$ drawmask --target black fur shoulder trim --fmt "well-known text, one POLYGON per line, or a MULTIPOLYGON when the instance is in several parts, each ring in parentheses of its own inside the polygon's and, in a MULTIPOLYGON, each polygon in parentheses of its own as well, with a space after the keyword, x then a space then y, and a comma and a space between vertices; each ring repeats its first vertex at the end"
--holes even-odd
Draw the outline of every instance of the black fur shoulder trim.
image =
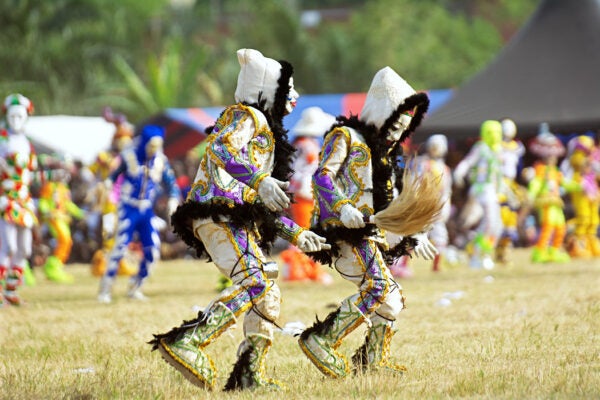
POLYGON ((376 226, 372 224, 368 224, 362 228, 352 229, 341 226, 324 229, 319 226, 315 226, 311 227, 311 231, 321 236, 326 238, 327 243, 331 245, 331 249, 307 253, 308 256, 314 260, 322 264, 331 266, 333 262, 333 258, 338 258, 340 255, 340 250, 337 244, 339 241, 343 241, 353 246, 358 246, 363 241, 365 237, 374 236, 378 234, 378 230, 376 226))
POLYGON ((417 240, 409 236, 405 236, 397 245, 383 253, 387 265, 391 265, 394 261, 403 256, 412 257, 410 250, 414 249, 417 244, 417 240))
POLYGON ((273 106, 272 115, 275 120, 282 121, 282 120, 286 113, 285 107, 287 100, 287 98, 291 88, 290 84, 290 80, 293 74, 293 66, 288 62, 284 60, 278 60, 281 65, 280 76, 278 80, 278 86, 276 90, 275 95, 273 106))
POLYGON ((402 113, 412 110, 416 107, 416 111, 408 128, 403 133, 398 143, 402 143, 411 136, 414 131, 421 123, 423 118, 429 107, 429 99, 426 93, 422 92, 418 92, 405 99, 403 103, 399 105, 397 109, 388 117, 381 128, 381 132, 387 133, 391 127, 399 118, 402 113))
POLYGON ((179 206, 175 212, 171 215, 171 223, 173 227, 173 232, 177 234, 185 243, 196 251, 197 257, 202 257, 203 253, 207 255, 204 244, 196 238, 192 229, 192 220, 198 219, 213 218, 214 222, 218 222, 220 216, 227 217, 232 223, 252 230, 257 225, 261 236, 259 244, 263 250, 268 252, 276 238, 278 232, 276 221, 278 217, 276 213, 270 211, 261 203, 236 205, 232 208, 229 204, 213 202, 209 203, 201 203, 188 200, 179 206))

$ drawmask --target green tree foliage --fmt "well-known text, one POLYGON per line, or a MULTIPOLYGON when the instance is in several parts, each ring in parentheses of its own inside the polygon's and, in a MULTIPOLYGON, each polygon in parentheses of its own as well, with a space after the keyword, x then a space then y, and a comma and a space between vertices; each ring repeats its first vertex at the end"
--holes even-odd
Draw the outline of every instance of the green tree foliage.
POLYGON ((98 115, 105 104, 126 113, 132 121, 140 120, 163 108, 220 105, 232 102, 239 68, 235 54, 236 49, 247 47, 260 49, 267 56, 290 61, 295 67, 295 82, 301 93, 336 93, 366 91, 374 72, 386 65, 392 66, 418 89, 456 87, 484 67, 535 8, 538 0, 347 0, 255 0, 251 2, 240 0, 122 0, 115 2, 100 0, 5 0, 0 3, 0 62, 3 67, 0 79, 0 88, 5 93, 20 91, 32 98, 39 114, 67 114, 98 115), (346 9, 346 19, 324 19, 318 26, 306 27, 301 24, 301 9, 319 7, 330 9, 346 9))
POLYGON ((142 115, 150 115, 169 107, 187 107, 193 104, 208 104, 222 101, 222 94, 216 82, 203 71, 207 68, 209 54, 206 48, 198 46, 192 50, 187 51, 180 37, 174 37, 166 42, 162 52, 149 55, 144 66, 145 76, 141 76, 122 56, 115 55, 113 59, 115 66, 125 81, 126 87, 125 98, 132 100, 129 104, 123 104, 123 109, 135 115, 137 111, 142 111, 142 115))
POLYGON ((76 114, 102 110, 98 99, 102 94, 102 86, 115 78, 116 72, 110 63, 112 55, 121 54, 137 58, 146 44, 148 23, 161 7, 164 1, 152 0, 141 2, 134 0, 121 0, 117 3, 100 0, 54 0, 50 1, 28 0, 4 0, 0 5, 0 58, 2 65, 2 87, 6 91, 23 91, 33 99, 39 113, 57 113, 76 114))

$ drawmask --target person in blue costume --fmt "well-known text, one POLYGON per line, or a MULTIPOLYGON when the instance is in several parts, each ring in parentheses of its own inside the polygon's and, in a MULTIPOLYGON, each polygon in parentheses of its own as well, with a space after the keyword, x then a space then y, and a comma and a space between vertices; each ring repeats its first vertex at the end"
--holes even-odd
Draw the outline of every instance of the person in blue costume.
POLYGON ((176 178, 167 158, 162 151, 164 140, 164 131, 162 127, 147 124, 142 130, 141 134, 133 145, 123 150, 121 164, 111 175, 110 179, 114 182, 121 174, 123 179, 118 207, 118 221, 116 240, 115 244, 110 254, 106 271, 100 282, 98 301, 102 303, 110 303, 112 299, 112 290, 120 263, 128 246, 136 233, 143 247, 143 256, 137 275, 131 276, 127 295, 130 299, 141 300, 147 299, 141 290, 143 284, 160 254, 160 241, 158 233, 153 223, 155 217, 154 206, 155 201, 163 186, 167 189, 169 198, 168 203, 169 213, 174 212, 180 202, 180 191, 176 183, 176 178))

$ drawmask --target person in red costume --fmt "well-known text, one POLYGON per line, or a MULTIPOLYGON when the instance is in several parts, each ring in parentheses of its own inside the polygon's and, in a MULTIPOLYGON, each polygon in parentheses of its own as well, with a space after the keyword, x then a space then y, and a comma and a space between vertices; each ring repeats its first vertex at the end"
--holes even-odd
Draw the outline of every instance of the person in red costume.
POLYGON ((22 301, 17 291, 18 287, 22 284, 24 276, 28 269, 28 259, 32 253, 32 229, 38 222, 35 205, 30 193, 29 187, 32 182, 44 182, 46 178, 51 179, 58 179, 64 174, 64 170, 48 171, 41 171, 38 167, 38 160, 32 145, 25 134, 25 127, 28 117, 33 113, 34 107, 32 101, 21 94, 11 94, 6 97, 2 106, 6 127, 0 129, 0 281, 4 290, 0 295, 0 306, 6 302, 12 305, 21 305, 22 301))

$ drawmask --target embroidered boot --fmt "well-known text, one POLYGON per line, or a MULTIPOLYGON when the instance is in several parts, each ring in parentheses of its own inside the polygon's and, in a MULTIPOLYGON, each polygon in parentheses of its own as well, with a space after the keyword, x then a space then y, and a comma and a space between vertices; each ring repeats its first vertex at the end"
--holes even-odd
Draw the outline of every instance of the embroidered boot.
POLYGON ((4 299, 5 281, 8 269, 4 266, 0 264, 0 308, 4 306, 4 299))
POLYGON ((74 279, 72 275, 65 271, 64 264, 58 257, 54 256, 49 256, 43 268, 46 276, 48 280, 55 282, 62 283, 73 283, 74 279))
POLYGON ((500 264, 506 264, 509 262, 508 257, 509 252, 512 247, 512 242, 510 237, 504 237, 499 240, 495 250, 495 261, 500 264))
POLYGON ((395 332, 392 329, 390 321, 379 321, 374 319, 373 325, 369 329, 366 336, 364 344, 356 351, 352 358, 353 363, 357 371, 366 372, 373 369, 380 370, 385 370, 400 374, 406 373, 406 367, 399 365, 392 364, 390 361, 390 350, 391 340, 395 332))
POLYGON ((102 303, 107 304, 111 303, 112 299, 112 286, 113 288, 115 278, 108 275, 104 275, 100 281, 99 290, 97 298, 98 302, 102 303))
POLYGON ((7 273, 5 282, 4 299, 8 304, 15 306, 19 306, 23 304, 23 302, 18 293, 17 289, 22 283, 23 272, 23 268, 19 266, 13 266, 7 273))
POLYGON ((145 301, 149 299, 143 294, 141 288, 144 280, 136 276, 132 276, 130 279, 127 293, 127 297, 133 300, 145 301))
POLYGON ((570 257, 566 251, 559 247, 550 247, 549 250, 549 257, 551 262, 564 263, 566 263, 570 261, 570 257))
POLYGON ((217 378, 217 373, 213 361, 203 350, 207 346, 230 326, 236 322, 235 315, 223 303, 219 302, 212 305, 206 313, 200 311, 196 320, 184 321, 182 325, 164 334, 155 334, 153 340, 148 343, 153 346, 152 351, 158 349, 163 359, 181 373, 191 383, 202 388, 213 389, 217 378))
POLYGON ((281 385, 275 381, 264 377, 265 367, 265 360, 272 343, 270 338, 261 334, 252 334, 247 336, 238 351, 238 359, 228 380, 224 389, 226 391, 249 389, 255 389, 261 387, 266 387, 270 389, 277 390, 281 389, 281 385))
POLYGON ((569 255, 574 258, 592 258, 592 251, 587 238, 585 235, 578 235, 576 234, 570 241, 569 245, 567 246, 569 255))
POLYGON ((549 248, 541 248, 537 246, 533 248, 531 257, 531 261, 535 263, 546 263, 551 261, 550 252, 549 253, 549 248))
POLYGON ((299 339, 299 343, 300 347, 305 354, 322 373, 333 378, 341 378, 346 376, 350 371, 347 361, 344 355, 340 354, 335 350, 341 345, 342 339, 355 329, 366 320, 365 316, 351 301, 354 296, 343 301, 341 306, 335 311, 329 314, 324 321, 317 320, 313 326, 305 330, 301 335, 299 339))
POLYGON ((23 277, 23 278, 25 285, 31 287, 31 286, 35 286, 37 282, 35 276, 31 267, 30 266, 29 262, 27 262, 23 271, 24 276, 23 277))

